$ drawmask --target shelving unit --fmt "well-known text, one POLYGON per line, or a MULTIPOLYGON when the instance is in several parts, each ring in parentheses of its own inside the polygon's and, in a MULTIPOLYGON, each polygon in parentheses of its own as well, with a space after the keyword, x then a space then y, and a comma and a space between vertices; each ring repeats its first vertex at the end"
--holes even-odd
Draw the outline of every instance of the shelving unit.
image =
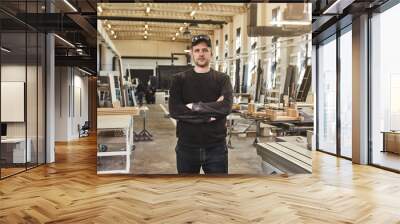
POLYGON ((97 137, 97 144, 98 148, 97 157, 97 173, 100 174, 123 173, 130 173, 130 157, 134 146, 133 143, 133 120, 131 115, 104 115, 102 116, 98 116, 97 137))

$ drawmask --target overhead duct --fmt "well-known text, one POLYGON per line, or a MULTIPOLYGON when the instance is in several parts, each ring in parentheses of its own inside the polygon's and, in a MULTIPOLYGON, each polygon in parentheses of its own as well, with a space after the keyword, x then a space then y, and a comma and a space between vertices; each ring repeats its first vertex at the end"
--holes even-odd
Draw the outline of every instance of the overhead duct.
MULTIPOLYGON (((250 4, 250 8, 248 16, 247 36, 251 37, 269 36, 280 37, 287 37, 298 36, 306 34, 310 32, 311 32, 311 24, 309 25, 303 25, 289 26, 291 27, 285 26, 280 26, 282 27, 274 26, 257 26, 257 4, 250 4)), ((289 16, 288 12, 285 14, 289 16)), ((292 11, 295 9, 291 9, 292 11)))

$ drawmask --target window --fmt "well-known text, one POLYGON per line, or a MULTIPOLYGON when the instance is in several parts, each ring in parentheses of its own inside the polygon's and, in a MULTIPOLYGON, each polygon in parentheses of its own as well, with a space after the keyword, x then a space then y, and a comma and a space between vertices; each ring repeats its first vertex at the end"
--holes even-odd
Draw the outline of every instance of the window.
MULTIPOLYGON (((390 144, 390 142, 384 140, 384 132, 400 131, 400 101, 398 98, 400 94, 400 70, 398 56, 400 49, 398 42, 400 38, 400 33, 395 28, 400 20, 400 4, 399 4, 379 14, 374 15, 371 19, 372 47, 371 54, 371 96, 370 101, 371 131, 372 150, 371 159, 373 164, 397 170, 400 170, 400 158, 399 154, 392 153, 392 151, 385 143, 390 144)), ((400 142, 395 140, 400 137, 392 137, 394 144, 398 149, 400 142)))
POLYGON ((336 138, 337 134, 336 121, 336 97, 337 93, 336 88, 336 78, 337 74, 336 69, 336 36, 333 36, 324 43, 320 44, 318 50, 318 109, 317 107, 318 113, 318 144, 317 148, 320 150, 336 154, 336 138))
POLYGON ((341 155, 345 157, 352 158, 352 94, 352 38, 351 25, 348 31, 343 33, 340 38, 340 123, 340 141, 341 145, 340 147, 341 155))
POLYGON ((240 53, 241 41, 241 28, 237 28, 236 31, 236 45, 235 50, 236 48, 236 53, 238 54, 240 53))

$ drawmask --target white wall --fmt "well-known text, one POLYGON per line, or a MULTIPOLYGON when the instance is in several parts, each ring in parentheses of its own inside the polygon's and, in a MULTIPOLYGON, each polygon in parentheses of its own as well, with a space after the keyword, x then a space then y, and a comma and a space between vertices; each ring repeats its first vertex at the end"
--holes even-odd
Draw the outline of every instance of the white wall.
POLYGON ((183 53, 187 46, 190 46, 190 43, 169 41, 163 41, 141 40, 114 40, 113 42, 119 52, 120 52, 121 56, 149 56, 166 57, 170 57, 172 53, 183 53))
MULTIPOLYGON (((22 114, 26 109, 26 120, 22 122, 7 122, 7 137, 11 138, 16 137, 18 138, 27 136, 30 140, 33 161, 36 161, 37 152, 39 155, 39 162, 44 163, 44 127, 45 123, 43 110, 44 108, 44 94, 43 81, 44 75, 41 67, 33 66, 29 65, 27 66, 19 64, 3 64, 1 67, 2 82, 24 82, 26 86, 26 107, 22 106, 22 114)), ((13 113, 12 108, 1 108, 2 111, 8 113, 13 113)), ((23 90, 20 94, 24 94, 23 90)), ((7 97, 6 95, 1 97, 7 97)))
MULTIPOLYGON (((2 65, 1 68, 1 81, 11 81, 24 82, 26 83, 25 77, 26 73, 26 69, 27 69, 29 73, 33 68, 32 66, 28 66, 28 68, 25 67, 25 65, 11 64, 7 64, 9 65, 2 65)), ((9 122, 11 123, 7 123, 7 136, 10 137, 24 137, 25 135, 25 130, 26 122, 9 122)), ((1 110, 7 110, 7 108, 1 108, 1 110)), ((30 120, 29 117, 28 120, 30 120)))
MULTIPOLYGON (((156 57, 171 57, 171 53, 184 53, 184 51, 190 43, 179 42, 169 41, 170 42, 164 41, 140 40, 112 40, 115 46, 120 53, 122 57, 127 56, 133 56, 156 57)), ((156 65, 171 65, 171 60, 168 59, 164 60, 136 59, 122 59, 123 69, 124 74, 127 68, 134 69, 153 69, 155 73, 156 65)), ((187 65, 186 57, 182 55, 177 55, 177 60, 174 60, 174 65, 187 65)))
POLYGON ((79 70, 68 67, 56 67, 55 100, 55 120, 56 126, 55 141, 69 141, 78 138, 78 124, 83 125, 84 122, 88 120, 88 78, 84 76, 79 70), (82 114, 80 113, 80 109, 82 110, 82 114), (78 102, 80 98, 81 102, 78 102))

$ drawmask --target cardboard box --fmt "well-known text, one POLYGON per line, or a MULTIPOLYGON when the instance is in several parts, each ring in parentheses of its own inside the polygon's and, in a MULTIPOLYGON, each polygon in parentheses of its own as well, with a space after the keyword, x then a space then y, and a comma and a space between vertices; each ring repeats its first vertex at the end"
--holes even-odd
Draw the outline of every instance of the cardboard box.
POLYGON ((255 104, 253 103, 249 103, 248 106, 248 112, 249 114, 253 114, 255 111, 255 104))
POLYGON ((298 111, 296 109, 288 108, 288 116, 291 117, 298 117, 299 115, 298 111))

